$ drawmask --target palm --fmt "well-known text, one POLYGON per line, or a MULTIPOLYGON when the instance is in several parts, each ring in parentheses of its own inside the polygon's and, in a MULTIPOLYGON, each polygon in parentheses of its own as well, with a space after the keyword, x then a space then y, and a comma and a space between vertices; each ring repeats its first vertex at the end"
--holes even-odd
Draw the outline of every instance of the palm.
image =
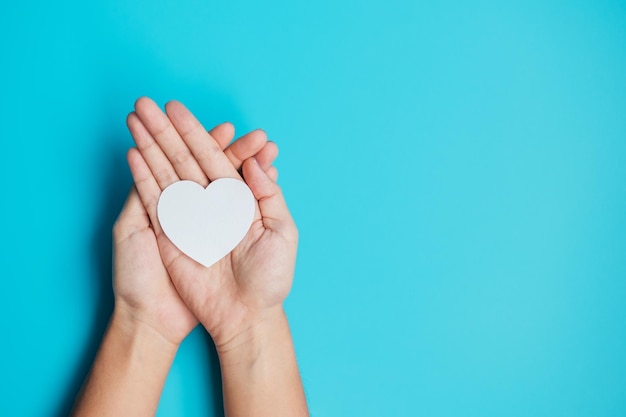
POLYGON ((239 295, 242 302, 252 309, 267 308, 275 305, 283 301, 289 291, 293 269, 293 258, 285 255, 292 252, 288 242, 279 234, 265 227, 259 218, 253 225, 245 240, 230 255, 230 262, 233 273, 233 278, 240 291, 239 295))
POLYGON ((229 318, 229 323, 249 312, 269 308, 282 303, 289 291, 293 274, 295 254, 295 245, 279 233, 266 228, 259 214, 244 239, 231 253, 209 268, 204 267, 183 254, 163 235, 159 236, 163 259, 170 272, 172 281, 185 302, 212 335, 217 338, 227 338, 231 329, 224 328, 225 317, 229 318))

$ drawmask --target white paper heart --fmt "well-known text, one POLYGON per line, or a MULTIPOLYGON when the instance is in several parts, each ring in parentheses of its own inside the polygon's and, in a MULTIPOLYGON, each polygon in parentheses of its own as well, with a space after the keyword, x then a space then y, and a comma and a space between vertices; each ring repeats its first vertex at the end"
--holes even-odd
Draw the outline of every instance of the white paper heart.
POLYGON ((244 182, 229 178, 223 178, 212 181, 206 189, 194 182, 185 180, 173 183, 163 191, 158 201, 157 212, 160 224, 167 237, 186 255, 208 268, 233 250, 245 236, 250 227, 254 217, 256 201, 251 191, 244 182))

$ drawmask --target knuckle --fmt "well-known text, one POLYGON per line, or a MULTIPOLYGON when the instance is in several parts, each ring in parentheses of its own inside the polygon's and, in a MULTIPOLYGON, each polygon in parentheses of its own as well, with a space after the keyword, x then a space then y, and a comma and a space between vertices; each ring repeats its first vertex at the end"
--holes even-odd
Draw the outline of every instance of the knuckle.
POLYGON ((218 154, 222 152, 217 146, 213 145, 209 145, 202 147, 198 152, 198 158, 202 160, 208 160, 213 159, 218 156, 218 154))
POLYGON ((163 187, 164 185, 168 185, 174 181, 170 172, 166 170, 159 170, 154 173, 154 178, 156 179, 157 183, 163 187))
POLYGON ((182 128, 179 132, 181 136, 186 137, 193 135, 197 135, 201 137, 207 135, 208 135, 208 133, 205 129, 199 122, 195 121, 195 122, 190 123, 190 125, 185 128, 182 128))
POLYGON ((183 150, 179 150, 179 151, 173 153, 170 158, 171 162, 176 166, 180 166, 185 165, 189 163, 191 159, 191 155, 187 152, 183 150))
POLYGON ((138 150, 143 153, 148 151, 156 145, 155 141, 151 139, 152 140, 143 140, 136 142, 138 150))
POLYGON ((169 121, 163 121, 163 123, 159 126, 154 128, 154 130, 151 134, 158 140, 156 141, 161 141, 165 139, 169 134, 173 128, 173 127, 169 121))

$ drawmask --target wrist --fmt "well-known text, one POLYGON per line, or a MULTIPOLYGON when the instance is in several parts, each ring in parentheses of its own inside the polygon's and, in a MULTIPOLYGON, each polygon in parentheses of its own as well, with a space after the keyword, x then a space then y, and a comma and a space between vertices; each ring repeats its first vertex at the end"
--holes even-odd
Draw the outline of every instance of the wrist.
POLYGON ((181 341, 170 339, 157 329, 153 324, 146 320, 137 312, 123 303, 116 302, 110 324, 110 331, 118 334, 134 346, 148 349, 153 353, 161 355, 174 357, 181 341))
POLYGON ((266 351, 271 347, 275 347, 281 341, 287 341, 291 344, 291 337, 286 315, 281 305, 276 307, 251 314, 243 323, 238 331, 230 338, 225 342, 216 341, 216 348, 222 366, 239 365, 244 365, 248 363, 253 363, 266 351))
POLYGON ((294 348, 286 316, 281 306, 270 311, 264 311, 262 315, 256 317, 245 330, 224 344, 217 346, 221 367, 225 414, 231 416, 308 416, 306 401, 297 365, 294 348))
POLYGON ((89 416, 94 415, 105 416, 130 415, 134 416, 155 415, 162 390, 168 373, 175 356, 177 346, 166 340, 152 328, 135 319, 132 314, 116 305, 89 377, 71 415, 76 416, 89 416))

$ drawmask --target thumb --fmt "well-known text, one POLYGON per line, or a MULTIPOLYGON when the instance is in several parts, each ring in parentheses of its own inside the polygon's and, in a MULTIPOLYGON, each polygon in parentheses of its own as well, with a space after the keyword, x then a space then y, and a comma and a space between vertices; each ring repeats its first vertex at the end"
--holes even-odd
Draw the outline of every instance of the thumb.
POLYGON ((148 228, 150 224, 147 213, 142 204, 136 189, 133 185, 122 210, 113 228, 116 240, 122 240, 136 232, 148 228))
POLYGON ((297 239, 297 230, 294 222, 288 209, 281 190, 277 183, 272 180, 261 167, 256 159, 253 157, 248 159, 243 163, 242 172, 245 180, 258 202, 263 223, 267 229, 281 233, 287 238, 293 239, 297 239))

